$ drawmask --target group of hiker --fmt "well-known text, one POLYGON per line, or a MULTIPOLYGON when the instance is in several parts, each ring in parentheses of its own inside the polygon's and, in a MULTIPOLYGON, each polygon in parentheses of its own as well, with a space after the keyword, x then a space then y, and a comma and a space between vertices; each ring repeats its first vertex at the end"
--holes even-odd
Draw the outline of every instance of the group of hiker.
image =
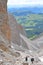
MULTIPOLYGON (((30 60, 33 65, 34 59, 35 58, 31 58, 30 60)), ((25 61, 28 61, 28 57, 27 58, 26 56, 25 61)))

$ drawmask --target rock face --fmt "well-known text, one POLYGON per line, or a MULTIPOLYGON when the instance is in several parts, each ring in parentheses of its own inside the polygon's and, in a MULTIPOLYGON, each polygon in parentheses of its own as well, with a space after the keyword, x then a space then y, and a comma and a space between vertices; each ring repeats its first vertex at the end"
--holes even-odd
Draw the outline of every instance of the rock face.
POLYGON ((3 33, 5 39, 6 38, 9 42, 10 44, 11 42, 11 41, 15 44, 19 45, 19 46, 23 45, 21 46, 27 47, 25 43, 20 37, 20 33, 24 35, 26 35, 26 34, 22 26, 16 22, 16 21, 13 15, 9 14, 7 11, 7 0, 0 0, 0 30, 2 35, 3 33))
POLYGON ((0 25, 3 25, 3 23, 6 23, 8 19, 7 14, 7 0, 3 1, 4 0, 0 0, 0 25))
MULTIPOLYGON (((13 16, 7 12, 7 0, 0 0, 0 65, 18 65, 18 63, 17 62, 19 62, 20 65, 21 65, 20 62, 23 55, 24 55, 24 53, 22 54, 22 52, 26 51, 23 48, 20 47, 22 45, 23 46, 23 44, 25 44, 24 41, 21 39, 21 37, 20 37, 20 33, 24 35, 26 35, 25 32, 22 26, 17 23, 13 15, 13 16), (21 41, 23 41, 21 42, 21 41), (18 57, 20 57, 18 58, 18 57)), ((25 45, 26 46, 26 45, 25 45)))
POLYGON ((10 28, 7 21, 8 21, 8 17, 7 10, 7 0, 0 0, 0 30, 5 36, 9 41, 10 43, 10 37, 11 39, 10 35, 11 37, 10 33, 11 35, 10 31, 10 28))
POLYGON ((0 0, 0 30, 2 33, 10 43, 11 40, 14 44, 15 43, 20 44, 19 36, 18 32, 17 25, 16 21, 13 16, 9 15, 8 16, 7 9, 7 0, 0 0))
POLYGON ((8 14, 8 22, 11 29, 11 41, 15 44, 21 45, 20 44, 20 38, 18 29, 18 25, 14 17, 15 16, 13 16, 10 14, 8 14))

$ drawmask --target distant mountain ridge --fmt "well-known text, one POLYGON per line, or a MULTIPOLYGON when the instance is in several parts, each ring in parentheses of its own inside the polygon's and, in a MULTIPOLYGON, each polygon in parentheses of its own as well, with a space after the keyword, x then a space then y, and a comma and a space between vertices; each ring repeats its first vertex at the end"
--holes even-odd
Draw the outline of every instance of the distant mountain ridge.
POLYGON ((10 12, 13 14, 18 16, 22 15, 33 14, 31 13, 36 14, 43 14, 43 7, 27 7, 19 8, 9 7, 8 10, 10 12), (17 11, 18 11, 18 12, 17 13, 17 11))

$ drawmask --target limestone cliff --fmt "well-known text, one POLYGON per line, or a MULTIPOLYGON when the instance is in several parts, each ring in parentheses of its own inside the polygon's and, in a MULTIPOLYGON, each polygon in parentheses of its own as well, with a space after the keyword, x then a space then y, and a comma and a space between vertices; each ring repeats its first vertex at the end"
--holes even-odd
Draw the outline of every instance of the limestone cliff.
POLYGON ((20 33, 26 36, 26 34, 24 28, 19 24, 17 22, 13 15, 8 13, 7 10, 7 0, 0 0, 0 30, 3 35, 4 35, 4 39, 5 38, 9 41, 9 45, 12 41, 15 45, 16 44, 20 46, 22 45, 22 46, 27 48, 27 46, 23 40, 21 39, 20 34, 20 33), (21 41, 22 41, 22 42, 21 43, 21 41))
POLYGON ((5 36, 8 40, 10 43, 11 34, 9 25, 7 21, 8 21, 8 17, 7 10, 7 0, 3 1, 5 0, 0 0, 0 30, 5 36))

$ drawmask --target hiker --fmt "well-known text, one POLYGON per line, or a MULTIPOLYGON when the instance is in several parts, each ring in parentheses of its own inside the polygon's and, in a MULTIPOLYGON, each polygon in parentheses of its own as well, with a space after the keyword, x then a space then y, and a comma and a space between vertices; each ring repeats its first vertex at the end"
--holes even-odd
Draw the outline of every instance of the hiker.
POLYGON ((28 61, 28 58, 26 56, 25 60, 28 61))
POLYGON ((33 63, 34 62, 34 58, 31 58, 31 62, 33 63))

